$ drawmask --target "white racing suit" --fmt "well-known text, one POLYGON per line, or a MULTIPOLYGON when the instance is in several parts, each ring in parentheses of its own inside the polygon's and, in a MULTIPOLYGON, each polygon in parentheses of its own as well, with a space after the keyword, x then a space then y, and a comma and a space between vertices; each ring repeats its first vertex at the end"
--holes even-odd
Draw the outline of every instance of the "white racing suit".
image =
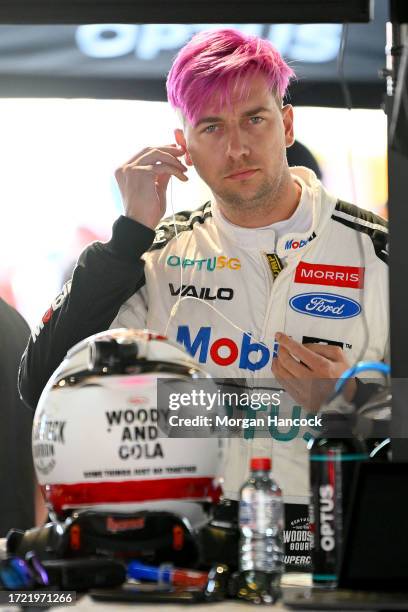
MULTIPOLYGON (((312 224, 308 232, 275 236, 274 228, 250 229, 233 226, 224 219, 216 206, 210 202, 193 212, 177 213, 176 218, 177 235, 172 218, 160 223, 155 232, 125 217, 120 217, 115 223, 111 241, 105 244, 95 243, 89 246, 80 257, 71 282, 56 299, 33 334, 23 359, 20 374, 20 388, 27 403, 34 407, 44 385, 69 348, 83 338, 109 327, 149 328, 163 333, 182 344, 210 374, 220 378, 244 378, 252 385, 261 384, 260 379, 271 378, 271 359, 276 348, 275 335, 279 330, 300 342, 322 342, 342 346, 350 365, 357 359, 383 360, 387 352, 389 330, 386 222, 372 213, 338 200, 327 192, 311 171, 298 167, 290 171, 303 180, 312 203, 312 224), (193 296, 201 300, 181 299, 173 316, 169 316, 182 292, 180 297, 193 296)), ((224 493, 234 500, 247 473, 250 455, 272 455, 274 476, 282 488, 286 503, 306 503, 308 494, 306 442, 302 435, 287 441, 256 437, 251 440, 231 438, 225 473, 224 493)))

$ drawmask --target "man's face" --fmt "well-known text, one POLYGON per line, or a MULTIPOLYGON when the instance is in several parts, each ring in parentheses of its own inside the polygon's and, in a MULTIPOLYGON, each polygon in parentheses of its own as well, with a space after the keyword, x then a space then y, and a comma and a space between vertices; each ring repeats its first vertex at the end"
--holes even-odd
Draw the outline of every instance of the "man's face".
POLYGON ((293 114, 291 106, 279 107, 263 76, 259 75, 252 78, 250 83, 249 96, 240 102, 237 95, 232 94, 231 106, 222 108, 220 112, 215 112, 211 106, 205 107, 194 126, 186 121, 184 131, 176 129, 176 138, 178 143, 186 147, 186 162, 194 166, 200 176, 210 188, 220 202, 226 206, 248 210, 268 205, 278 193, 284 173, 287 169, 286 154, 286 147, 293 143, 293 114))

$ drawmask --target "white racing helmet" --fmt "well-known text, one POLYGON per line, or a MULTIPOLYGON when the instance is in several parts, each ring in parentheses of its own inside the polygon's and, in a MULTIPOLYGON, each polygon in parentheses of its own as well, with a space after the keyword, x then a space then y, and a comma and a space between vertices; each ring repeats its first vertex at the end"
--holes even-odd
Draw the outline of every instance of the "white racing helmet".
POLYGON ((173 344, 161 335, 145 330, 118 329, 100 333, 83 340, 68 352, 63 362, 50 379, 39 400, 33 424, 33 457, 37 477, 50 510, 58 519, 82 509, 127 513, 145 509, 171 511, 189 520, 197 527, 203 519, 202 502, 218 501, 221 491, 218 478, 222 471, 223 454, 222 441, 215 437, 172 438, 165 435, 158 421, 166 421, 165 409, 157 407, 157 378, 171 382, 179 381, 186 386, 198 378, 210 378, 180 346, 173 344))

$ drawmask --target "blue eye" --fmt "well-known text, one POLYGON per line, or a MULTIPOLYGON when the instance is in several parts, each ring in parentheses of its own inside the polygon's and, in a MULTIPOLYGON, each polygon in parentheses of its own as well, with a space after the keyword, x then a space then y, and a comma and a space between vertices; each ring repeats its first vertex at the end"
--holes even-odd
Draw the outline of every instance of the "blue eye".
POLYGON ((213 133, 217 127, 218 126, 214 124, 206 127, 203 131, 203 132, 208 133, 213 133))
POLYGON ((253 116, 255 117, 251 117, 250 120, 253 124, 258 124, 264 121, 264 119, 262 117, 258 116, 253 116))

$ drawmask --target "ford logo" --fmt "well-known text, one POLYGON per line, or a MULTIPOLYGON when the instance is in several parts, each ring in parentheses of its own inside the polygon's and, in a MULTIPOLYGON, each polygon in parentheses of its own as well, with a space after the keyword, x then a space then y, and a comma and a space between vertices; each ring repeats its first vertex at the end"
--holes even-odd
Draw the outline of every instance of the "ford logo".
POLYGON ((357 316, 361 311, 361 307, 359 303, 347 297, 326 293, 305 293, 294 296, 289 301, 291 308, 297 312, 317 317, 339 319, 351 318, 357 316))

